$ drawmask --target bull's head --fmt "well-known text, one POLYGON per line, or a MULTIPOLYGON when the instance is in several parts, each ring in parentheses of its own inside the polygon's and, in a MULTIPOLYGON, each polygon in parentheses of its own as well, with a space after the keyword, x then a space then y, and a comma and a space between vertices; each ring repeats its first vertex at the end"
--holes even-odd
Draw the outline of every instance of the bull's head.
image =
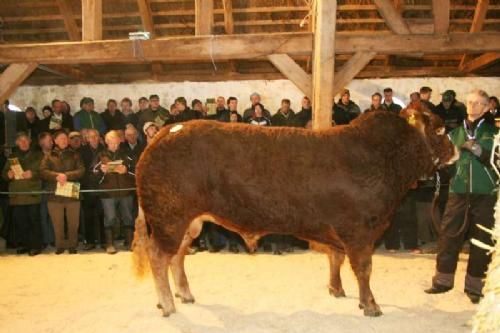
POLYGON ((441 118, 432 113, 422 104, 413 102, 401 111, 400 115, 407 120, 408 123, 418 129, 424 137, 429 148, 435 167, 439 168, 445 165, 454 163, 458 159, 459 153, 446 134, 444 124, 441 118))

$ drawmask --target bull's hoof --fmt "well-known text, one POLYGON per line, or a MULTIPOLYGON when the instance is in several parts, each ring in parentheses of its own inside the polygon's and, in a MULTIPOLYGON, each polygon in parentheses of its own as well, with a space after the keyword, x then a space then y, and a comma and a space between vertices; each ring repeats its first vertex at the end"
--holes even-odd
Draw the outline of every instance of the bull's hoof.
POLYGON ((168 317, 172 314, 175 313, 175 309, 172 309, 168 311, 163 310, 162 313, 163 311, 162 316, 164 317, 168 317))
POLYGON ((344 292, 343 288, 335 288, 329 287, 329 291, 330 295, 335 296, 333 297, 339 298, 346 297, 345 290, 344 292))
POLYGON ((359 304, 359 308, 364 310, 364 315, 370 317, 378 317, 382 315, 383 314, 378 305, 377 305, 366 307, 362 304, 359 304))
POLYGON ((156 306, 158 309, 162 309, 163 308, 161 304, 159 303, 158 302, 156 306))
POLYGON ((181 298, 182 302, 182 303, 186 304, 190 304, 195 303, 195 301, 194 297, 183 297, 181 298))

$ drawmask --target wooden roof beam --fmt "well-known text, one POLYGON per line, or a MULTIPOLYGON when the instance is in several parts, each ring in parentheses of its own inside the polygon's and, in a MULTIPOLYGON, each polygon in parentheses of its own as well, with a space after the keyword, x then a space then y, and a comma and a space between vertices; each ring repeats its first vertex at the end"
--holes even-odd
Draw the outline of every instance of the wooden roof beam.
POLYGON ((214 22, 214 0, 195 0, 195 35, 211 35, 213 30, 214 22))
POLYGON ((287 78, 291 81, 307 96, 312 96, 312 79, 311 75, 305 72, 289 55, 285 54, 273 54, 268 56, 269 61, 287 78))
POLYGON ((93 41, 102 40, 102 0, 82 0, 82 40, 87 41, 93 41))
POLYGON ((87 73, 81 70, 68 65, 52 65, 48 66, 44 65, 39 65, 37 68, 44 71, 50 73, 66 78, 71 79, 77 81, 83 81, 88 79, 90 73, 87 73))
POLYGON ((138 6, 141 19, 143 28, 146 31, 150 33, 150 38, 155 38, 155 34, 153 20, 149 2, 149 0, 137 0, 137 4, 138 6))
POLYGON ((73 41, 79 41, 82 37, 80 33, 79 27, 78 27, 74 16, 72 10, 69 0, 56 0, 60 12, 63 17, 65 27, 68 34, 69 39, 73 41))
MULTIPOLYGON (((223 60, 246 59, 264 57, 276 53, 285 53, 291 56, 310 55, 313 51, 313 34, 308 32, 297 33, 251 34, 232 35, 200 36, 162 38, 151 40, 136 42, 141 49, 140 56, 134 50, 134 41, 126 40, 113 40, 86 42, 73 42, 30 44, 0 44, 0 63, 33 62, 44 64, 123 63, 134 63, 158 61, 184 61, 223 60), (175 48, 176 52, 164 52, 175 48)), ((423 52, 430 54, 476 53, 500 52, 500 34, 484 32, 475 34, 465 33, 454 33, 446 35, 379 35, 375 34, 353 35, 336 34, 335 43, 336 54, 347 54, 361 51, 382 54, 413 54, 423 52)))
POLYGON ((384 19, 387 25, 393 32, 397 34, 406 35, 411 33, 410 29, 404 20, 402 16, 398 11, 395 6, 392 0, 374 0, 374 2, 377 7, 380 14, 384 19))
POLYGON ((38 65, 32 62, 30 63, 15 63, 6 68, 4 72, 0 74, 0 99, 1 103, 10 97, 15 91, 23 82, 27 78, 28 78, 37 67, 38 65))
POLYGON ((447 34, 449 29, 450 21, 450 0, 432 0, 433 7, 434 23, 434 34, 447 34))

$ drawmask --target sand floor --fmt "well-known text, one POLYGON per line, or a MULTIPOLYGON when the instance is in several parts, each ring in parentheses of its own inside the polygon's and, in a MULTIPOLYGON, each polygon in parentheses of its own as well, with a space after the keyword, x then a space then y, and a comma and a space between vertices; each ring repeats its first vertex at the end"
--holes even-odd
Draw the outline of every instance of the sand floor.
POLYGON ((254 255, 221 253, 200 253, 187 257, 186 268, 196 303, 190 306, 176 301, 177 313, 165 319, 155 307, 157 302, 152 277, 139 282, 132 273, 130 252, 121 252, 113 256, 96 252, 73 255, 44 254, 36 257, 9 255, 0 256, 0 332, 73 332, 139 332, 143 333, 166 332, 198 332, 202 333, 237 332, 259 333, 270 332, 385 332, 469 332, 468 322, 475 311, 476 306, 472 305, 462 291, 463 287, 465 257, 461 257, 454 291, 441 295, 427 295, 423 291, 429 284, 434 268, 434 256, 379 252, 374 257, 374 271, 372 277, 372 290, 385 315, 378 318, 366 318, 358 308, 357 283, 347 262, 342 271, 346 299, 334 299, 327 292, 328 266, 326 256, 315 252, 305 252, 275 256, 267 254, 254 255))

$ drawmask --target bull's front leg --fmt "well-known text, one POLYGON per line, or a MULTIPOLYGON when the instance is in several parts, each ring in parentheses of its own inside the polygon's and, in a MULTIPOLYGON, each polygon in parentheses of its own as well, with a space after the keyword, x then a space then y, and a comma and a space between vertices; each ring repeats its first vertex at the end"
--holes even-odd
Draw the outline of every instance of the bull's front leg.
POLYGON ((352 268, 357 278, 359 287, 360 308, 364 310, 364 316, 379 316, 383 314, 376 302, 370 288, 370 278, 372 266, 372 251, 371 247, 364 247, 362 248, 356 248, 346 249, 352 268))
POLYGON ((330 267, 330 276, 329 291, 330 295, 338 298, 346 296, 345 292, 343 288, 341 279, 340 272, 341 267, 344 262, 345 258, 345 254, 335 250, 336 249, 332 249, 331 253, 327 254, 329 259, 330 267))

